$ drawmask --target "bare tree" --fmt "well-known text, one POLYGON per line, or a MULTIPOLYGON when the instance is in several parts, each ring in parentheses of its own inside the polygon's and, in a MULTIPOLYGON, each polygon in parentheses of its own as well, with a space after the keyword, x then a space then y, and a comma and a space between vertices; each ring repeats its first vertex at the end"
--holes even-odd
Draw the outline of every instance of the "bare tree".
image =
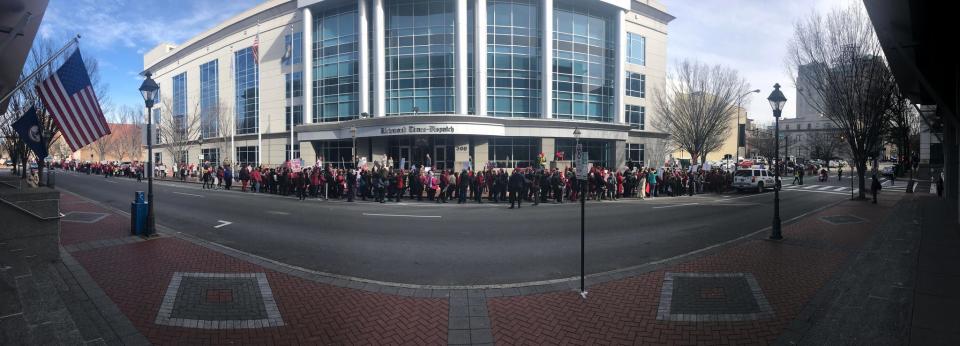
POLYGON ((890 110, 889 120, 890 122, 887 128, 887 140, 897 146, 898 159, 901 169, 895 173, 900 174, 904 168, 910 171, 910 179, 913 180, 913 152, 912 139, 919 134, 919 115, 912 106, 910 102, 902 93, 898 92, 895 96, 893 104, 890 110))
POLYGON ((104 161, 107 155, 112 151, 113 143, 113 139, 112 134, 100 138, 96 140, 87 146, 95 153, 96 153, 99 161, 104 161))
POLYGON ((868 16, 859 3, 845 8, 838 8, 826 15, 814 14, 795 25, 795 31, 788 50, 788 66, 793 69, 803 68, 803 75, 792 74, 799 79, 803 78, 808 86, 802 91, 808 99, 810 106, 832 121, 841 131, 849 147, 859 178, 859 199, 865 199, 865 174, 868 158, 877 156, 883 143, 884 128, 888 125, 889 111, 894 102, 896 86, 893 76, 882 57, 882 50, 868 16))
POLYGON ((198 144, 201 127, 200 122, 199 104, 194 106, 192 112, 188 111, 183 114, 175 114, 177 113, 170 99, 164 98, 162 101, 163 109, 168 110, 156 125, 156 129, 163 140, 163 144, 161 146, 165 147, 173 159, 174 165, 185 164, 189 159, 187 156, 189 149, 198 144))
POLYGON ((660 167, 664 165, 668 153, 671 152, 670 140, 666 138, 654 138, 651 148, 647 149, 645 154, 649 159, 643 164, 648 167, 660 167))
POLYGON ((840 151, 844 144, 843 140, 839 133, 831 131, 817 131, 806 134, 804 143, 800 144, 808 153, 809 159, 817 159, 825 161, 836 159, 840 151))
POLYGON ((145 117, 143 107, 135 106, 127 106, 125 108, 124 123, 134 125, 135 131, 130 131, 120 144, 126 147, 125 151, 131 156, 131 161, 138 161, 142 159, 145 145, 143 142, 143 137, 141 132, 144 127, 145 117))
POLYGON ((232 159, 230 150, 231 148, 230 135, 234 130, 234 116, 227 105, 222 102, 218 102, 213 106, 206 110, 209 124, 211 130, 215 130, 215 134, 217 146, 219 153, 219 162, 213 163, 217 165, 223 164, 226 158, 232 159))
POLYGON ((763 131, 757 130, 754 135, 748 136, 748 143, 751 151, 757 156, 761 156, 767 158, 771 158, 777 155, 777 151, 775 148, 775 141, 773 135, 768 131, 763 131))
POLYGON ((683 61, 677 67, 664 90, 655 90, 654 95, 654 106, 660 116, 656 118, 655 127, 669 134, 676 147, 689 153, 693 162, 704 161, 708 153, 718 150, 729 136, 732 130, 731 119, 735 116, 737 98, 749 87, 736 70, 720 66, 710 66, 700 62, 683 61))

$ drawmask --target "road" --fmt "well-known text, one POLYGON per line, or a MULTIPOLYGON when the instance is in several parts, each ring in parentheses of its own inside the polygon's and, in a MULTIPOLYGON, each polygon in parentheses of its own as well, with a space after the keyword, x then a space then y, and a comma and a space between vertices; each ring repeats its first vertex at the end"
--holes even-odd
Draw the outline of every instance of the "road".
MULTIPOLYGON (((574 277, 580 274, 579 203, 524 205, 522 209, 508 210, 504 204, 461 205, 408 202, 385 203, 326 201, 217 190, 202 190, 199 185, 157 181, 154 190, 158 224, 171 229, 277 261, 318 271, 388 282, 437 285, 476 285, 517 283, 574 277)), ((672 257, 752 233, 770 225, 772 217, 772 192, 756 194, 704 195, 688 197, 588 202, 586 212, 586 270, 588 274, 608 271, 672 257)), ((136 190, 145 191, 148 185, 131 179, 79 174, 57 170, 57 187, 122 210, 128 210, 136 190)), ((781 192, 781 217, 786 220, 849 196, 849 192, 831 190, 808 190, 786 189, 781 192)))

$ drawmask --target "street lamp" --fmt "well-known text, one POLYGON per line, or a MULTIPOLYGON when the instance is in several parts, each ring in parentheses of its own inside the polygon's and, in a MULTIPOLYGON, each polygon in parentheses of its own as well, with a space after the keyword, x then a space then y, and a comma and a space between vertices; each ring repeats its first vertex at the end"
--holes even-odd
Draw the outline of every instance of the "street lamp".
POLYGON ((144 99, 145 105, 148 110, 147 114, 148 122, 147 134, 148 156, 148 167, 145 169, 148 176, 148 192, 147 196, 148 202, 147 221, 145 237, 149 237, 155 235, 155 219, 153 195, 153 178, 152 180, 154 159, 152 149, 153 134, 152 133, 152 110, 159 87, 151 77, 152 75, 148 70, 145 74, 145 79, 139 89, 144 99))
POLYGON ((774 240, 778 240, 782 239, 779 201, 780 179, 779 141, 779 120, 782 114, 783 108, 787 100, 783 93, 780 90, 780 86, 778 83, 774 85, 774 90, 767 98, 773 110, 773 115, 775 118, 775 161, 775 178, 776 180, 774 190, 774 214, 770 239, 774 240))
POLYGON ((585 289, 585 200, 587 176, 586 167, 581 167, 583 160, 581 158, 583 154, 579 141, 581 136, 581 132, 578 126, 574 128, 573 135, 576 140, 576 158, 575 156, 578 173, 576 178, 580 180, 581 194, 580 198, 581 206, 581 259, 580 294, 583 299, 586 299, 587 295, 587 291, 585 289))
MULTIPOLYGON (((745 133, 741 133, 740 126, 741 126, 740 115, 742 108, 742 102, 743 98, 751 93, 759 93, 761 89, 755 89, 745 93, 738 97, 737 106, 737 117, 738 124, 737 131, 737 148, 736 152, 737 158, 734 159, 735 162, 739 163, 740 148, 746 146, 740 144, 745 142, 745 133)), ((744 150, 745 155, 747 150, 744 150)))

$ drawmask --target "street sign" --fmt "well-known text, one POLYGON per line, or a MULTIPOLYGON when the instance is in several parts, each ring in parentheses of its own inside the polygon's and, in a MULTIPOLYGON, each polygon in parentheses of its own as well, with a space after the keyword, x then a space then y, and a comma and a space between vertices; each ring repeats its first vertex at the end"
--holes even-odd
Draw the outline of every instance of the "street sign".
POLYGON ((583 180, 587 180, 588 170, 588 154, 578 151, 576 159, 576 174, 578 179, 583 180))

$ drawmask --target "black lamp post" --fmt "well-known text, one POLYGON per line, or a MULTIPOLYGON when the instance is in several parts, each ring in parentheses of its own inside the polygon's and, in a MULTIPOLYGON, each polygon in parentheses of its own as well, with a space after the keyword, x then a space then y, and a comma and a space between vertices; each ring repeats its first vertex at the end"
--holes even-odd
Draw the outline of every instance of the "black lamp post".
MULTIPOLYGON (((587 295, 587 291, 585 289, 585 201, 587 188, 586 171, 586 167, 581 168, 582 161, 579 157, 583 155, 582 151, 578 149, 576 158, 577 162, 577 167, 583 175, 578 174, 576 178, 580 180, 581 190, 581 261, 580 290, 580 294, 583 299, 586 299, 587 295)), ((572 133, 576 140, 576 148, 580 149, 580 145, 579 140, 581 136, 581 132, 577 126, 572 133)))
POLYGON ((159 87, 151 77, 152 75, 148 70, 145 74, 145 79, 139 89, 143 97, 146 106, 148 110, 147 114, 148 122, 147 135, 148 157, 148 166, 146 170, 148 175, 148 192, 147 197, 148 201, 147 221, 145 237, 149 237, 155 235, 155 219, 153 195, 153 160, 152 143, 153 139, 152 128, 152 108, 154 105, 156 94, 159 87))
POLYGON ((774 165, 775 169, 774 206, 774 214, 770 239, 774 240, 778 240, 782 239, 779 201, 780 179, 779 139, 779 119, 782 114, 782 110, 787 100, 783 93, 779 90, 780 86, 778 83, 774 85, 774 90, 767 98, 773 110, 773 115, 775 118, 775 158, 774 165))

